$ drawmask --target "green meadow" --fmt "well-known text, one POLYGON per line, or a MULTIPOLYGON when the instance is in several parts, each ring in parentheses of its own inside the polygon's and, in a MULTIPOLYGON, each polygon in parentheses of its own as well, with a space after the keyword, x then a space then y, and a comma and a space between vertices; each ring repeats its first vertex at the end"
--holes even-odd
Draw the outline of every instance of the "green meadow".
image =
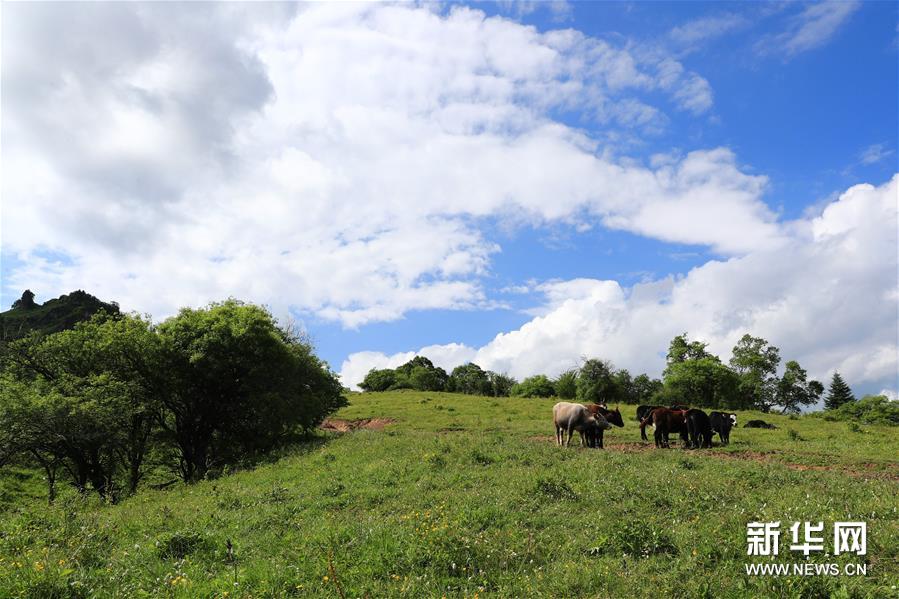
POLYGON ((550 411, 555 400, 481 397, 442 393, 402 391, 352 395, 334 419, 391 419, 380 430, 327 431, 261 464, 189 486, 180 483, 158 490, 148 488, 114 506, 67 490, 48 507, 37 473, 6 468, 0 476, 0 597, 577 597, 896 597, 899 571, 899 440, 895 428, 831 422, 814 416, 791 417, 742 411, 728 447, 703 450, 659 449, 640 441, 634 406, 621 406, 626 426, 607 432, 605 450, 555 446, 550 411), (829 553, 834 521, 867 521, 867 556, 812 554, 816 563, 865 563, 867 576, 746 576, 743 564, 773 560, 747 556, 746 524, 752 521, 781 521, 781 550, 776 562, 803 562, 802 554, 788 551, 792 521, 824 521, 826 546, 829 553), (777 430, 746 429, 741 426, 753 417, 776 424, 777 430))

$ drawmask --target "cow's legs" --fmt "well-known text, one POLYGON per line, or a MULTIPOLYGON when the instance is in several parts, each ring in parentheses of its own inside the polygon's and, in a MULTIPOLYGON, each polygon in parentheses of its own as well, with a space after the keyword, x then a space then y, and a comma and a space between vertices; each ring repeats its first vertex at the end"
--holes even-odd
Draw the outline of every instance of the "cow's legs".
POLYGON ((568 428, 567 431, 567 436, 566 447, 570 446, 570 442, 573 434, 573 428, 568 428))

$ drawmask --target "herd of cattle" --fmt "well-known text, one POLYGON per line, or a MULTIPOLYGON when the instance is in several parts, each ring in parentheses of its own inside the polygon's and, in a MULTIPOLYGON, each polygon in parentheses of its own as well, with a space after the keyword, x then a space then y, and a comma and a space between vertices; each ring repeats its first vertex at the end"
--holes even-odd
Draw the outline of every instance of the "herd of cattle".
MULTIPOLYGON (((702 410, 679 405, 669 407, 642 405, 637 408, 637 418, 640 422, 641 439, 648 441, 645 430, 646 426, 653 426, 656 448, 669 447, 669 434, 676 433, 680 435, 682 447, 695 448, 711 447, 713 434, 717 433, 722 444, 728 444, 731 429, 736 425, 737 414, 714 411, 708 414, 702 410)), ((623 427, 624 423, 618 408, 610 411, 605 404, 586 405, 559 401, 553 408, 553 419, 556 431, 557 445, 569 445, 575 430, 580 434, 581 444, 590 447, 603 448, 603 432, 613 426, 623 427)))

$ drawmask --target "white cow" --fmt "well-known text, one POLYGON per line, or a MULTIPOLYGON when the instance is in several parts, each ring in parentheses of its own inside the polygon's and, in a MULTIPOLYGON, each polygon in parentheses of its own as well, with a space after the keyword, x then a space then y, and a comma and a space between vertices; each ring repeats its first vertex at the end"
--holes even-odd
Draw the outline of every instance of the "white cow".
POLYGON ((567 402, 559 402, 553 406, 553 419, 556 431, 557 444, 562 447, 564 433, 567 432, 567 440, 564 445, 569 446, 572 435, 575 430, 579 432, 581 437, 581 444, 585 445, 585 433, 592 430, 597 431, 611 429, 611 424, 607 422, 605 418, 600 415, 592 415, 585 405, 567 402))

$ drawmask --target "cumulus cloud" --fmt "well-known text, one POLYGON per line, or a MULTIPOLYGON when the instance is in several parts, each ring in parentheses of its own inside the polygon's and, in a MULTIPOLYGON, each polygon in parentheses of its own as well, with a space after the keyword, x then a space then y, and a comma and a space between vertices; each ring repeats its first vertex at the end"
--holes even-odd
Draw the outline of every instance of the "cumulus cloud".
MULTIPOLYGON (((617 281, 584 279, 548 282, 538 287, 547 299, 540 314, 517 330, 500 334, 484 346, 466 351, 454 344, 451 351, 484 367, 522 377, 538 373, 554 375, 577 364, 580 357, 601 356, 634 373, 646 372, 659 377, 669 341, 683 331, 710 344, 710 350, 727 360, 736 341, 746 332, 763 337, 781 348, 784 359, 797 359, 815 377, 827 382, 835 369, 854 384, 895 384, 898 368, 895 318, 899 309, 897 248, 899 175, 881 186, 855 185, 825 207, 819 215, 789 224, 790 236, 779 249, 761 248, 731 259, 710 261, 683 276, 645 282, 625 289, 617 281)), ((392 356, 370 353, 351 355, 342 374, 345 384, 355 384, 368 368, 392 363, 392 356)), ((443 347, 429 347, 418 352, 424 355, 445 355, 443 347)), ((443 361, 449 368, 458 362, 443 361)))
POLYGON ((747 174, 727 148, 698 150, 659 166, 620 157, 586 133, 553 118, 561 110, 576 113, 608 130, 663 126, 671 113, 700 114, 713 104, 709 83, 671 58, 642 57, 627 47, 569 29, 544 31, 459 6, 444 13, 410 5, 352 4, 265 5, 261 4, 133 4, 80 5, 11 4, 3 18, 3 248, 16 266, 3 274, 6 290, 29 286, 49 296, 80 287, 161 318, 181 307, 233 296, 270 305, 278 314, 293 308, 352 327, 398 318, 408 311, 435 308, 467 309, 491 305, 481 283, 499 246, 482 232, 480 220, 488 217, 529 224, 565 223, 583 231, 597 223, 665 240, 706 245, 727 255, 779 244, 783 233, 762 199, 765 177, 747 174))

